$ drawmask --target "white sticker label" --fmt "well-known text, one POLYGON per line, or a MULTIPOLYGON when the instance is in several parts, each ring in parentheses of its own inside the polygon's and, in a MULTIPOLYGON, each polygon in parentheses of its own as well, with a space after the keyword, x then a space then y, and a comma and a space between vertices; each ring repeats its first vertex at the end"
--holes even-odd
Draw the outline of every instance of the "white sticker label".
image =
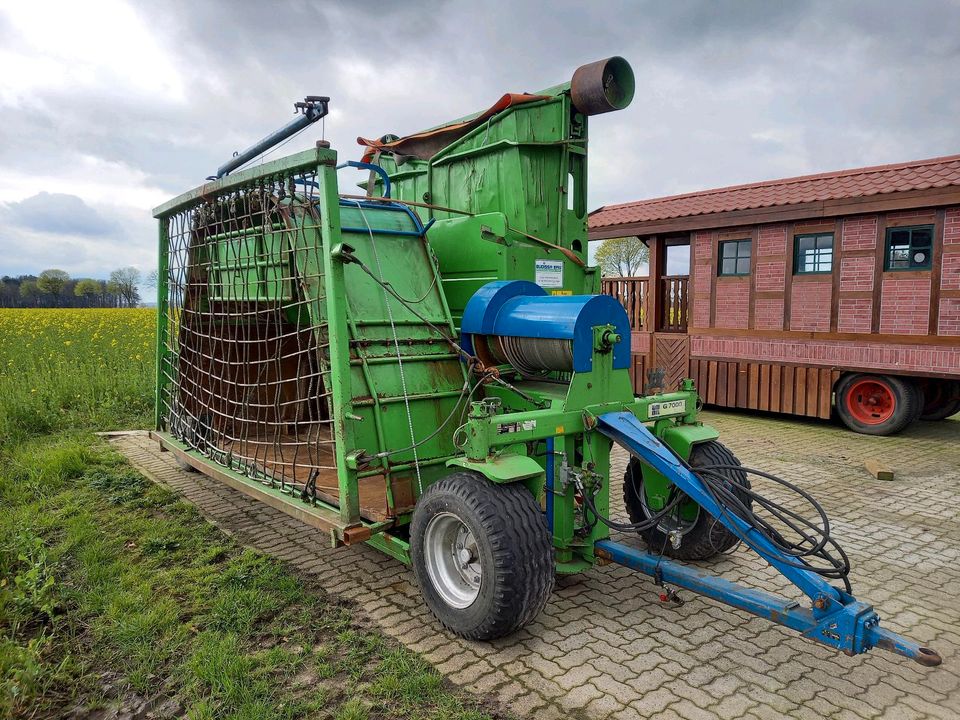
POLYGON ((518 432, 535 430, 537 426, 537 420, 526 420, 522 421, 509 423, 502 423, 498 424, 497 429, 498 434, 504 434, 518 432))
POLYGON ((685 400, 670 401, 655 403, 651 403, 648 407, 648 414, 649 418, 656 418, 684 414, 685 410, 685 400))
POLYGON ((563 288, 563 261, 541 260, 535 260, 535 282, 542 287, 547 288, 563 288))

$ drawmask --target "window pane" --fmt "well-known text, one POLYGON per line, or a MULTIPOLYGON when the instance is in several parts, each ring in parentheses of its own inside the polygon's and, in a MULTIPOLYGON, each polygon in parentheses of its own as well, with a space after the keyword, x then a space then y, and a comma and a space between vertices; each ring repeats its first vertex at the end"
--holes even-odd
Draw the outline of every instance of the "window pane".
POLYGON ((904 245, 909 244, 910 238, 910 230, 893 230, 890 234, 890 241, 892 245, 904 245))
POLYGON ((750 257, 740 258, 736 261, 737 265, 737 274, 748 274, 750 270, 750 257))
POLYGON ((735 274, 736 270, 736 260, 732 258, 724 258, 722 261, 721 274, 728 275, 735 274))
POLYGON ((930 263, 930 253, 929 249, 923 248, 914 248, 911 252, 911 265, 914 267, 927 267, 930 263))
POLYGON ((912 231, 911 244, 915 247, 919 246, 922 247, 930 247, 932 243, 932 230, 925 228, 923 229, 916 229, 912 231))
POLYGON ((722 256, 725 258, 732 257, 736 257, 737 243, 735 242, 726 242, 722 244, 722 256))
POLYGON ((822 249, 828 248, 832 248, 833 239, 833 235, 821 235, 816 238, 816 247, 822 249))
POLYGON ((809 250, 815 247, 815 238, 811 237, 801 237, 798 241, 799 245, 798 246, 799 250, 802 252, 809 250))

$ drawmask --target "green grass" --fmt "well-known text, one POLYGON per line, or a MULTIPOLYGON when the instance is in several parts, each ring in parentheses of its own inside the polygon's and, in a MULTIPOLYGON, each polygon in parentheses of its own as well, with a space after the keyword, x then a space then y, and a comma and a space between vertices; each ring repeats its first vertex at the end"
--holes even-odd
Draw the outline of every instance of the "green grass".
MULTIPOLYGON (((173 493, 144 479, 90 432, 105 422, 148 424, 149 405, 142 398, 150 393, 137 385, 120 412, 86 415, 83 408, 47 402, 57 394, 55 375, 41 395, 12 387, 33 380, 8 372, 0 378, 0 398, 8 390, 18 392, 19 413, 0 412, 0 708, 0 717, 57 717, 77 706, 93 708, 165 703, 191 718, 278 718, 323 717, 353 720, 372 718, 488 718, 479 703, 450 688, 423 659, 362 623, 351 606, 326 595, 314 582, 275 559, 239 546, 173 493)), ((67 386, 83 390, 85 364, 73 357, 67 386)), ((100 369, 89 365, 93 385, 100 369)))

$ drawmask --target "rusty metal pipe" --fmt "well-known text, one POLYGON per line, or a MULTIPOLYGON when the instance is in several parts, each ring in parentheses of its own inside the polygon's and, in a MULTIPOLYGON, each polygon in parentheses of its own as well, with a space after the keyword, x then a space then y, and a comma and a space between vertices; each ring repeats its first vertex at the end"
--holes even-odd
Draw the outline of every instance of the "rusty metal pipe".
POLYGON ((635 89, 635 78, 631 67, 625 58, 615 56, 581 66, 575 71, 571 83, 571 97, 573 104, 578 111, 589 116, 623 109, 629 105, 633 98, 635 89))

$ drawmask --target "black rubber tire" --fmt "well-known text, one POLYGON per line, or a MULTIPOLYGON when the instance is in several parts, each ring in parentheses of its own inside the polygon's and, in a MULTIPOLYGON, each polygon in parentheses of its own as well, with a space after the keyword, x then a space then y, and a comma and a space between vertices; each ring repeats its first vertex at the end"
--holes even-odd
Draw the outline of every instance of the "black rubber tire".
MULTIPOLYGON (((713 517, 701 509, 694 525, 682 536, 680 548, 674 549, 666 534, 657 527, 638 532, 653 552, 684 560, 705 560, 727 551, 739 542, 739 538, 713 517)), ((643 522, 648 516, 640 499, 643 491, 642 462, 632 457, 624 476, 624 501, 631 523, 643 522)), ((694 445, 688 461, 693 468, 709 465, 741 465, 738 459, 728 448, 717 440, 694 445)), ((736 470, 721 470, 717 472, 727 478, 732 486, 749 489, 750 483, 746 473, 736 470)), ((738 492, 738 496, 747 507, 751 507, 751 499, 746 493, 738 492)))
POLYGON ((924 383, 924 401, 920 419, 927 421, 937 421, 946 419, 960 412, 960 382, 952 380, 942 380, 932 379, 924 383))
POLYGON ((489 640, 509 635, 533 620, 545 606, 553 589, 555 570, 553 547, 544 516, 528 489, 520 484, 495 484, 476 473, 464 471, 451 474, 430 486, 417 501, 410 526, 410 553, 413 571, 425 602, 441 623, 459 636, 474 640, 489 640), (433 586, 425 566, 423 546, 426 527, 435 515, 446 512, 455 514, 476 538, 482 578, 478 597, 466 608, 460 609, 447 604, 433 586))
POLYGON ((918 385, 909 379, 894 376, 859 373, 851 373, 842 377, 838 382, 835 389, 835 405, 838 417, 849 429, 862 434, 885 436, 895 434, 920 417, 922 409, 923 395, 918 385), (867 424, 857 419, 848 406, 851 402, 850 393, 856 383, 866 379, 884 385, 894 398, 894 408, 890 418, 881 423, 867 424))

